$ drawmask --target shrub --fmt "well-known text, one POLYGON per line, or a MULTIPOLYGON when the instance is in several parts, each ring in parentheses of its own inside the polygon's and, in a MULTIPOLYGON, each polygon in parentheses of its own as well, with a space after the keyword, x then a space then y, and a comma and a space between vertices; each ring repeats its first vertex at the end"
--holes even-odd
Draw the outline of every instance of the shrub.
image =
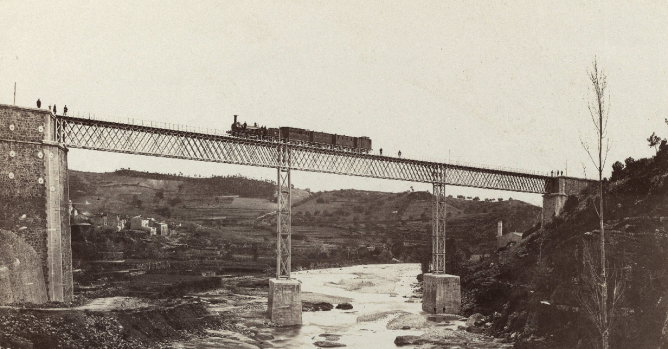
POLYGON ((635 162, 635 161, 632 157, 629 157, 625 160, 625 164, 627 167, 635 162))
POLYGON ((616 161, 612 166, 612 171, 611 180, 614 181, 620 179, 622 175, 622 172, 624 168, 624 163, 623 165, 620 161, 616 161))

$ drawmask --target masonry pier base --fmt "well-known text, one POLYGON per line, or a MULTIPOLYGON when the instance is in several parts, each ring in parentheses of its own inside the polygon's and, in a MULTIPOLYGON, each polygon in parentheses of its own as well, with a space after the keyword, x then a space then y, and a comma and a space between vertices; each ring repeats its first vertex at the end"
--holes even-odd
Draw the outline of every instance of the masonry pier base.
POLYGON ((268 315, 273 322, 281 326, 302 325, 301 283, 293 279, 269 279, 268 309, 268 315))
POLYGON ((444 274, 435 274, 429 273, 423 275, 423 296, 422 309, 427 312, 437 314, 443 313, 448 314, 459 314, 461 303, 460 276, 444 274))

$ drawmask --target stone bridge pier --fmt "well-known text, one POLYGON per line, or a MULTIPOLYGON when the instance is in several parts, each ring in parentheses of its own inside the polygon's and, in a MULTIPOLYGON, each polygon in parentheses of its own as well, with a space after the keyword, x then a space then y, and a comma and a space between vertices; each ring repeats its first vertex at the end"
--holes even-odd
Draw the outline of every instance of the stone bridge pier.
POLYGON ((19 302, 71 301, 73 296, 72 261, 70 234, 67 159, 67 149, 55 142, 55 116, 47 110, 0 105, 0 304, 19 302))
POLYGON ((562 213, 568 197, 572 195, 578 195, 591 186, 597 183, 597 181, 570 177, 561 176, 548 179, 547 186, 547 193, 543 195, 543 200, 542 219, 541 226, 543 227, 552 221, 555 217, 559 217, 562 213))

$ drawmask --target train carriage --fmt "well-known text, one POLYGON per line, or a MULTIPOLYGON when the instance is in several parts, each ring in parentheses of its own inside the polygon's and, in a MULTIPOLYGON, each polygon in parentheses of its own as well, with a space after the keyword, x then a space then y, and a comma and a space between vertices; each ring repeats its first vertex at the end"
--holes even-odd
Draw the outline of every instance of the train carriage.
POLYGON ((290 127, 281 127, 280 129, 281 139, 285 142, 299 144, 306 144, 310 143, 311 139, 311 131, 303 129, 290 127))
POLYGON ((266 139, 272 141, 278 141, 279 139, 279 129, 277 128, 268 128, 267 130, 266 139))
POLYGON ((318 146, 329 148, 331 148, 334 142, 334 135, 329 133, 319 132, 315 131, 311 131, 311 143, 312 143, 318 146))
POLYGON ((354 149, 355 145, 355 140, 354 142, 355 137, 346 136, 344 135, 340 135, 336 134, 334 138, 335 144, 334 142, 335 147, 342 149, 354 149))
POLYGON ((368 153, 372 150, 372 143, 370 138, 368 137, 356 137, 355 140, 355 147, 359 152, 368 153))

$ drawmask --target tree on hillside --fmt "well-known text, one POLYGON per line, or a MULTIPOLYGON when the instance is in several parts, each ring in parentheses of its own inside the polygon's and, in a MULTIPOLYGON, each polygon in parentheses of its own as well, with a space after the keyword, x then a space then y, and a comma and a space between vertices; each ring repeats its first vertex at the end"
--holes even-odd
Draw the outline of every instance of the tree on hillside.
POLYGON ((662 140, 662 139, 655 134, 655 132, 653 132, 651 136, 647 139, 649 146, 650 147, 654 147, 656 152, 658 152, 658 147, 662 140))
MULTIPOLYGON (((586 142, 581 140, 582 145, 592 161, 598 173, 598 208, 593 204, 599 219, 600 239, 599 243, 600 263, 589 263, 589 270, 594 267, 594 272, 584 272, 583 280, 587 288, 586 296, 582 297, 581 301, 600 336, 600 344, 603 349, 609 349, 609 342, 613 307, 609 307, 608 292, 608 280, 606 260, 606 243, 604 219, 603 172, 610 147, 606 132, 609 112, 609 95, 606 95, 607 82, 605 73, 599 68, 596 60, 594 60, 592 69, 587 73, 591 84, 592 95, 587 107, 596 132, 597 143, 595 149, 591 149, 586 142)), ((621 288, 614 287, 615 293, 612 298, 614 304, 619 300, 617 296, 621 293, 621 288)))
POLYGON ((619 161, 616 161, 612 166, 611 182, 617 179, 619 179, 624 168, 624 164, 619 161))

